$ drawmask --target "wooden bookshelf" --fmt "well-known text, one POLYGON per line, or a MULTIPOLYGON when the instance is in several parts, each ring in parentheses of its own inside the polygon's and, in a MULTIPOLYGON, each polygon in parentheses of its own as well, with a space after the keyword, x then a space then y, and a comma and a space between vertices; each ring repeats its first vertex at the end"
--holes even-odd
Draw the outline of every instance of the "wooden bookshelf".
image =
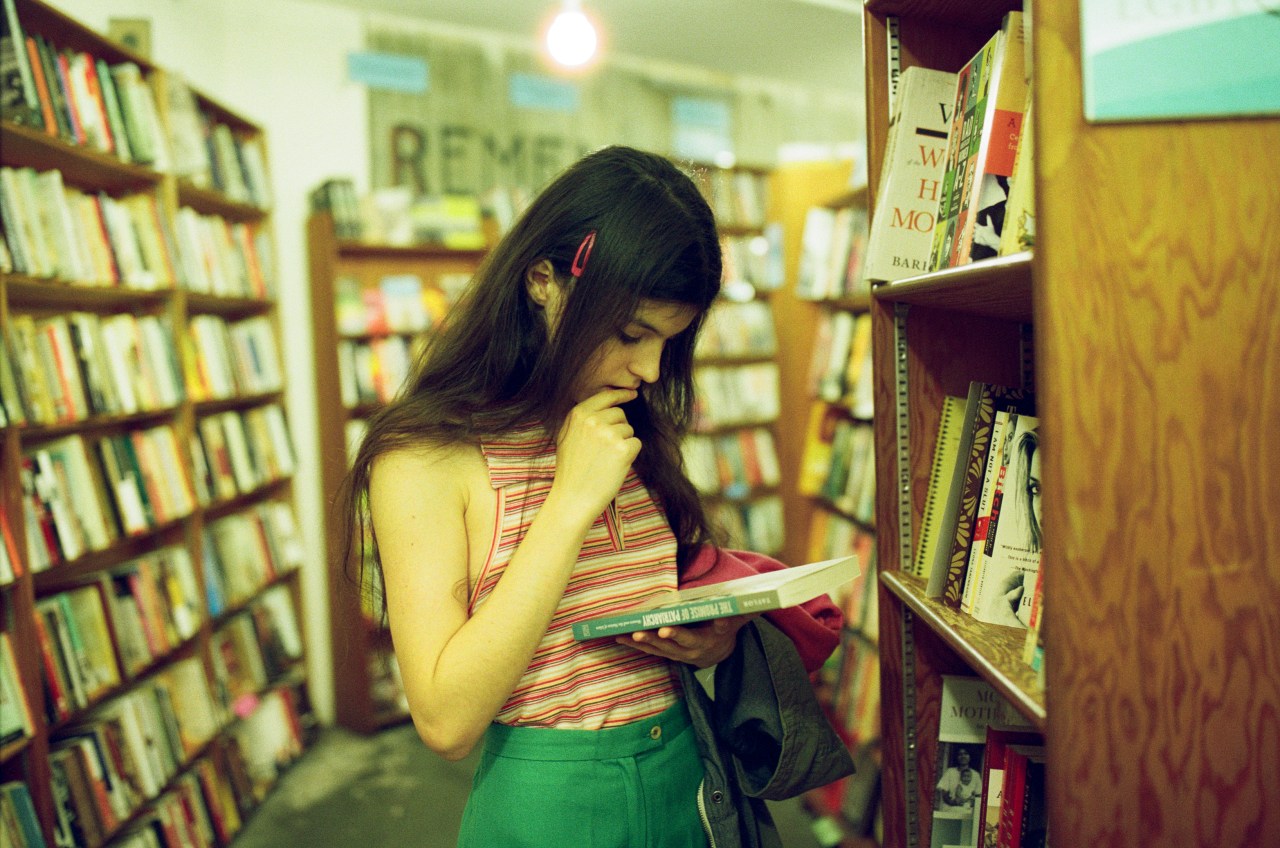
MULTIPOLYGON (((1260 340, 1280 337, 1274 282, 1280 274, 1278 164, 1266 151, 1280 148, 1280 122, 1275 117, 1089 125, 1082 117, 1079 11, 1073 4, 1034 3, 1031 14, 1037 220, 1036 250, 878 286, 872 301, 876 379, 885 846, 929 846, 942 675, 981 677, 1047 738, 1049 839, 1055 845, 1263 846, 1280 842, 1280 814, 1268 800, 1280 769, 1280 748, 1265 741, 1280 699, 1280 683, 1266 657, 1280 641, 1275 555, 1280 525, 1264 519, 1274 501, 1279 463, 1269 459, 1279 416, 1276 359, 1260 340), (1034 388, 1044 439, 1045 682, 1021 664, 1022 631, 982 624, 926 596, 923 582, 906 573, 918 534, 943 395, 964 395, 970 379, 1034 388)), ((897 28, 901 63, 955 71, 983 45, 1017 1, 869 0, 863 9, 871 186, 878 185, 888 118, 891 28, 897 28)))
MULTIPOLYGON (((391 245, 336 238, 332 218, 326 213, 315 213, 308 220, 308 244, 321 463, 321 482, 325 503, 331 507, 348 470, 347 426, 368 416, 381 405, 377 401, 344 399, 339 347, 343 343, 369 343, 391 336, 414 336, 385 331, 340 332, 337 320, 337 290, 342 279, 352 280, 361 292, 376 292, 384 276, 415 275, 424 287, 439 291, 444 275, 473 275, 487 250, 456 250, 433 244, 391 245)), ((409 718, 405 710, 387 702, 396 691, 376 682, 374 669, 388 670, 395 657, 389 631, 381 617, 378 601, 367 594, 371 587, 356 584, 359 563, 341 561, 343 518, 331 511, 325 517, 329 569, 329 604, 337 723, 358 732, 367 733, 409 718)))
MULTIPOLYGON (((59 173, 66 187, 106 202, 140 199, 153 210, 167 261, 146 266, 152 282, 75 275, 64 270, 74 266, 30 204, 4 187, 4 227, 12 268, 0 273, 0 337, 24 395, 3 395, 8 426, 0 427, 0 507, 18 549, 16 580, 1 586, 4 632, 13 638, 19 676, 34 721, 31 736, 0 750, 0 783, 25 783, 46 843, 105 845, 172 804, 204 804, 197 781, 224 791, 231 807, 210 809, 227 841, 270 788, 279 770, 307 744, 315 725, 307 693, 297 533, 269 531, 273 542, 290 545, 290 556, 264 548, 239 554, 271 575, 234 598, 214 602, 229 565, 211 542, 217 521, 253 521, 262 509, 292 512, 292 472, 268 471, 230 498, 206 490, 197 457, 204 457, 199 422, 217 412, 257 416, 277 406, 283 422, 283 384, 265 392, 233 391, 215 402, 197 401, 188 377, 210 364, 190 344, 188 322, 199 315, 265 319, 278 349, 280 334, 272 267, 260 268, 272 288, 248 297, 196 292, 180 261, 183 242, 173 236, 173 218, 182 206, 253 228, 269 244, 272 212, 266 206, 231 199, 212 186, 186 189, 172 172, 75 142, 36 125, 20 125, 8 111, 0 122, 0 167, 59 173), (171 369, 172 400, 139 402, 130 411, 91 396, 85 407, 49 419, 32 416, 23 398, 41 396, 17 362, 15 322, 26 319, 60 321, 81 313, 90 321, 157 319, 171 369), (131 699, 149 698, 158 680, 165 683, 182 745, 170 746, 157 724, 155 743, 173 756, 155 791, 129 794, 89 832, 68 827, 51 757, 70 735, 96 726, 103 714, 131 699), (46 707, 46 690, 55 690, 42 655, 38 605, 84 586, 100 588, 102 633, 83 635, 97 659, 67 661, 104 675, 114 662, 119 680, 61 711, 46 707), (222 696, 228 683, 242 681, 225 660, 256 661, 247 655, 216 656, 220 634, 278 597, 283 589, 293 628, 289 661, 280 660, 235 704, 222 696), (173 451, 142 459, 134 472, 148 509, 146 526, 128 531, 122 497, 113 494, 106 465, 93 446, 105 438, 124 437, 137 446, 152 430, 172 439, 173 451), (174 632, 148 645, 146 661, 138 661, 137 632, 111 587, 113 578, 145 562, 170 582, 191 578, 184 588, 165 587, 164 614, 141 613, 148 627, 172 627, 174 632), (71 515, 44 528, 28 523, 60 495, 24 488, 26 458, 66 442, 85 445, 85 461, 71 485, 58 489, 71 515), (275 720, 292 748, 280 751, 272 770, 252 773, 240 750, 255 743, 252 729, 275 720), (67 521, 88 522, 90 500, 98 501, 107 540, 73 556, 67 521), (53 271, 29 269, 13 249, 18 240, 53 257, 53 271), (199 740, 190 707, 202 702, 209 709, 199 740), (193 662, 196 677, 178 676, 193 662)), ((13 0, 24 35, 44 39, 66 55, 87 54, 105 67, 133 63, 154 97, 172 75, 38 0, 13 0)), ((37 370, 100 391, 74 350, 62 349, 55 340, 37 370)), ((262 130, 251 121, 221 107, 214 119, 232 123, 241 141, 263 145, 262 130)), ((123 236, 112 231, 108 246, 116 269, 125 269, 123 236)), ((171 142, 173 116, 157 96, 158 131, 171 142)), ((273 445, 254 443, 255 456, 286 461, 273 445)), ((87 242, 80 229, 69 230, 63 245, 87 242)), ((107 358, 127 357, 123 350, 107 347, 107 358)), ((263 630, 262 643, 279 633, 263 630)))

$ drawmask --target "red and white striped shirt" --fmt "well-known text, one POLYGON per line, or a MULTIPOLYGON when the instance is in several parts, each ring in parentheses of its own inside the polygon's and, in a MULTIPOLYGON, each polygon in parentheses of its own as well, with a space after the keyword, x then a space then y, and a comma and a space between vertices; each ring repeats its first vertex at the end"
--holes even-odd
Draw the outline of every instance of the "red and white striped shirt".
MULTIPOLYGON (((676 540, 661 509, 632 469, 611 506, 597 519, 587 535, 569 583, 530 664, 495 720, 510 725, 595 729, 618 726, 658 715, 676 700, 677 683, 670 662, 605 639, 574 641, 572 623, 626 606, 677 586, 676 540)), ((469 610, 474 613, 492 591, 549 493, 555 473, 555 447, 542 428, 529 428, 482 440, 481 446, 498 499, 497 519, 489 555, 470 594, 469 610)))

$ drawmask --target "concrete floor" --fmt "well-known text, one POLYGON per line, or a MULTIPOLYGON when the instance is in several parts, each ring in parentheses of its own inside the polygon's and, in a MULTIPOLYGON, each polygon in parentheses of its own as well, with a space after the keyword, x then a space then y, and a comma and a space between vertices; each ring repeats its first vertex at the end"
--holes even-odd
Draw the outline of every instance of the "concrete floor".
MULTIPOLYGON (((278 786, 244 825, 231 848, 385 848, 453 848, 477 755, 453 764, 434 755, 420 742, 410 725, 401 725, 365 738, 337 728, 323 730, 316 744, 282 778, 278 786)), ((810 817, 797 800, 770 805, 786 848, 818 848, 819 843, 810 829, 810 817)))

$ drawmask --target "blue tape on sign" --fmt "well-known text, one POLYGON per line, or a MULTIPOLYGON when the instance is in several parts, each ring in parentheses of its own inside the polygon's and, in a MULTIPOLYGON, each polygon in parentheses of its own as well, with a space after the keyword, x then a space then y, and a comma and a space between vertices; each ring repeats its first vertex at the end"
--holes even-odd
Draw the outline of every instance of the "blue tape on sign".
POLYGON ((579 109, 579 89, 577 85, 547 77, 533 74, 515 73, 509 77, 509 99, 512 105, 521 108, 532 108, 571 113, 579 109))
POLYGON ((429 69, 425 60, 419 58, 369 51, 348 54, 348 76, 350 80, 374 88, 416 94, 425 93, 429 86, 429 69))

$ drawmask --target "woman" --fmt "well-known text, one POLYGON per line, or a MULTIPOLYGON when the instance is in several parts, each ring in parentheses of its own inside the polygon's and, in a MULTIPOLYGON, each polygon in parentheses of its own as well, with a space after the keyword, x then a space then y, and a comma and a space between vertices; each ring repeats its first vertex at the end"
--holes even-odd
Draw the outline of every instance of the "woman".
POLYGON ((743 617, 579 643, 571 638, 571 623, 676 587, 681 572, 710 534, 699 499, 680 467, 679 441, 691 418, 694 337, 720 286, 721 259, 713 215, 692 181, 662 157, 613 146, 582 158, 541 193, 492 253, 399 398, 371 420, 349 480, 346 515, 361 523, 366 497, 376 564, 380 565, 389 621, 413 721, 425 744, 448 759, 464 758, 483 737, 486 745, 463 821, 460 845, 706 845, 694 800, 703 773, 673 664, 712 665, 731 654, 743 617))

